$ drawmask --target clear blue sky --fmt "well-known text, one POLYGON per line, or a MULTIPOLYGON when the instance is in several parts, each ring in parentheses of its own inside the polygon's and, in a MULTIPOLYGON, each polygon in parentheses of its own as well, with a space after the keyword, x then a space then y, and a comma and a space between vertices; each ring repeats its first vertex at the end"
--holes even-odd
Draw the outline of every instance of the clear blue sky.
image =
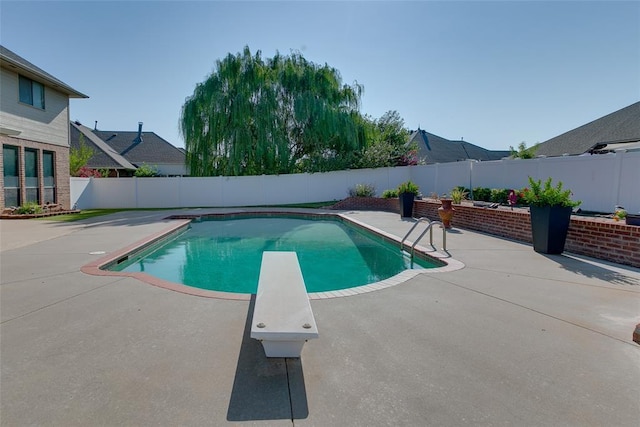
POLYGON ((330 2, 112 1, 33 2, 0 0, 0 43, 91 98, 71 101, 71 118, 93 128, 96 119, 100 130, 137 130, 137 122, 144 121, 144 130, 153 131, 177 146, 183 146, 178 123, 183 100, 215 69, 215 61, 248 45, 252 51, 261 50, 264 58, 299 50, 308 60, 338 68, 345 84, 356 81, 364 86, 361 112, 377 118, 389 110, 398 110, 410 130, 419 127, 447 139, 463 139, 488 149, 507 149, 524 141, 531 146, 640 100, 640 2, 534 1, 485 2, 387 1, 330 2))

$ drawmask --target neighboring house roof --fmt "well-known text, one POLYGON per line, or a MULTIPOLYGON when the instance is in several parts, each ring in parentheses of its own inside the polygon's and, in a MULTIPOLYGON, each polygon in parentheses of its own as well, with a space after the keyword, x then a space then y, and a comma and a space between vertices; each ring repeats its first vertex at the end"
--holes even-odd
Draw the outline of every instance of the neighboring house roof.
POLYGON ((67 95, 71 98, 88 98, 88 96, 72 88, 68 85, 6 48, 0 45, 0 62, 5 68, 13 69, 26 77, 44 84, 57 90, 67 95))
POLYGON ((578 155, 591 152, 597 152, 608 144, 617 144, 606 148, 623 148, 619 143, 634 143, 640 141, 640 101, 633 104, 548 140, 536 146, 535 154, 546 156, 578 155))
POLYGON ((139 132, 133 131, 103 131, 89 128, 77 122, 71 122, 70 129, 71 146, 75 148, 79 147, 80 134, 84 134, 85 144, 89 145, 95 152, 94 156, 89 160, 87 166, 96 169, 102 168, 135 170, 144 163, 151 166, 158 165, 170 165, 185 166, 185 152, 171 144, 153 132, 142 132, 142 123, 139 124, 139 132))
POLYGON ((136 167, 97 136, 93 133, 91 129, 82 125, 78 122, 73 122, 70 124, 71 146, 77 150, 80 146, 80 134, 84 134, 84 140, 85 144, 93 149, 94 154, 88 162, 87 166, 94 169, 100 169, 104 168, 111 169, 118 169, 135 170, 136 167))
POLYGON ((184 152, 153 132, 141 132, 141 142, 137 142, 138 132, 134 131, 111 131, 93 130, 93 133, 134 165, 139 166, 145 163, 149 165, 168 164, 185 165, 185 156, 184 152))
POLYGON ((418 146, 418 157, 427 164, 453 162, 470 159, 483 161, 498 160, 510 155, 510 151, 496 151, 488 150, 465 141, 452 141, 430 133, 423 130, 419 129, 410 134, 409 142, 416 142, 418 146))

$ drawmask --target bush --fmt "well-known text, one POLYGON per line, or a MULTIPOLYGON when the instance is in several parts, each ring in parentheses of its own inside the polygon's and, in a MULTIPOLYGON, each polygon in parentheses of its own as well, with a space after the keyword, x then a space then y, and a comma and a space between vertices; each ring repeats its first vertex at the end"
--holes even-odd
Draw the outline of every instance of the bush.
POLYGON ((102 178, 103 176, 100 171, 84 166, 77 171, 76 177, 89 177, 102 178))
POLYGON ((450 196, 451 198, 455 204, 459 204, 464 200, 465 200, 468 194, 469 193, 465 190, 467 189, 459 186, 450 191, 450 196))
POLYGON ((382 194, 382 198, 397 198, 398 196, 398 191, 395 189, 386 189, 382 194))
POLYGON ((14 212, 17 214, 37 214, 42 213, 43 209, 42 208, 38 203, 34 202, 29 202, 17 208, 14 212))
POLYGON ((154 177, 158 175, 158 171, 157 167, 149 165, 148 166, 145 162, 136 169, 134 176, 139 177, 154 177))
POLYGON ((529 181, 531 188, 525 188, 523 191, 525 201, 531 206, 550 206, 577 207, 582 202, 571 200, 572 191, 563 189, 563 185, 560 180, 555 187, 551 185, 552 179, 550 176, 543 185, 541 180, 535 181, 529 176, 529 181))
POLYGON ((509 189, 492 189, 491 191, 490 202, 502 204, 507 204, 508 200, 509 193, 509 189))
POLYGON ((488 188, 482 187, 478 187, 473 190, 473 199, 477 201, 484 201, 489 202, 491 199, 491 190, 488 188))
POLYGON ((376 190, 374 186, 370 184, 358 184, 353 188, 349 189, 349 197, 375 197, 376 190))
POLYGON ((398 194, 406 193, 410 193, 416 195, 420 194, 419 193, 419 188, 416 184, 411 181, 407 181, 402 183, 397 187, 398 194))

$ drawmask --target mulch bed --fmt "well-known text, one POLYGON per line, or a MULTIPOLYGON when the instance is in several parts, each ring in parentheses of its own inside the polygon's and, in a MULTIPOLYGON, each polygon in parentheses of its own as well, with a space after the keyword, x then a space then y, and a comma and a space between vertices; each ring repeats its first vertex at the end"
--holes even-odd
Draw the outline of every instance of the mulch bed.
POLYGON ((6 213, 0 214, 0 219, 26 219, 39 218, 53 216, 70 214, 79 213, 82 211, 78 210, 60 210, 58 211, 48 212, 44 212, 36 214, 22 214, 6 213))

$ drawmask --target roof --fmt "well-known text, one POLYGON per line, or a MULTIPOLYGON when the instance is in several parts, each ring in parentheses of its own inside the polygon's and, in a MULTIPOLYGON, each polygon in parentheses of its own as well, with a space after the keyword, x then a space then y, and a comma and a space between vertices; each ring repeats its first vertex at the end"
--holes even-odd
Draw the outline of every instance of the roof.
POLYGON ((51 87, 67 95, 71 98, 88 98, 88 96, 74 89, 65 83, 6 48, 0 45, 0 63, 7 68, 14 69, 27 77, 51 87))
POLYGON ((418 143, 418 157, 427 164, 455 162, 471 159, 483 161, 498 160, 510 155, 510 151, 498 151, 488 150, 465 141, 448 140, 420 129, 411 133, 409 141, 418 143))
POLYGON ((548 156, 577 155, 586 153, 608 144, 629 143, 640 141, 640 101, 633 104, 550 139, 538 145, 534 154, 548 156))
POLYGON ((70 123, 71 146, 78 149, 80 145, 80 134, 84 134, 84 143, 93 149, 94 154, 88 162, 87 166, 94 169, 99 169, 103 168, 112 169, 122 169, 135 170, 136 167, 93 133, 91 129, 76 122, 70 123))
POLYGON ((134 146, 134 142, 138 136, 138 131, 113 131, 93 130, 92 132, 102 140, 114 150, 119 153, 130 162, 138 166, 144 163, 149 164, 168 164, 185 165, 185 153, 153 132, 142 131, 142 141, 134 146))

